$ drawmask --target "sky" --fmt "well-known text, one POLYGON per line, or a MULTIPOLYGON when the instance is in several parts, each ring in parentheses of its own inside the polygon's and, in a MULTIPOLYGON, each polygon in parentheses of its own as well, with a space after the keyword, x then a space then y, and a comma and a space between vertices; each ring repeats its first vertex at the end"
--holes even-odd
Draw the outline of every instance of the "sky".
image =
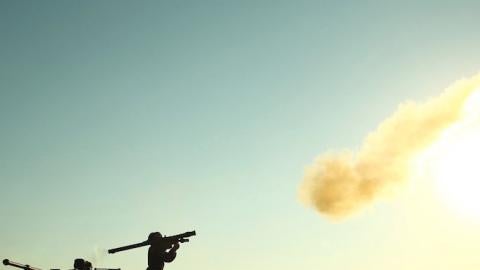
POLYGON ((158 231, 168 235, 196 229, 198 235, 179 249, 177 259, 166 267, 171 270, 202 269, 216 270, 315 269, 343 270, 358 269, 438 269, 479 269, 480 224, 461 219, 440 202, 427 181, 418 181, 400 194, 342 222, 333 222, 301 204, 297 193, 305 168, 320 152, 358 147, 367 133, 406 100, 424 100, 439 93, 453 82, 480 72, 479 1, 319 1, 0 1, 0 257, 43 268, 72 268, 74 258, 86 258, 98 267, 120 267, 125 270, 146 268, 146 247, 111 255, 102 255, 106 249, 145 240, 149 232, 158 231))

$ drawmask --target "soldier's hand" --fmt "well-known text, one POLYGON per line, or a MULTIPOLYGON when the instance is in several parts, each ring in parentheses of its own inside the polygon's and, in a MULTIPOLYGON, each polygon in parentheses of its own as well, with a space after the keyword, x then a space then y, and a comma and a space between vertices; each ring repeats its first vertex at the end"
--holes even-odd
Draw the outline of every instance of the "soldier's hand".
POLYGON ((180 246, 179 243, 175 243, 172 248, 172 249, 176 250, 179 249, 180 246))

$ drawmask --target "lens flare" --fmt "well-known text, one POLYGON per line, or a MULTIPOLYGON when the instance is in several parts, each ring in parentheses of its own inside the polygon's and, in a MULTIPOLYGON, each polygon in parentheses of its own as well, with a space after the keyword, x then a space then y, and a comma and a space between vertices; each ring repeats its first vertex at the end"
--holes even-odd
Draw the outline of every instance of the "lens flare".
POLYGON ((447 130, 433 146, 430 155, 432 157, 432 173, 440 194, 447 206, 463 216, 472 218, 480 222, 480 91, 476 90, 471 96, 465 104, 462 119, 447 130))

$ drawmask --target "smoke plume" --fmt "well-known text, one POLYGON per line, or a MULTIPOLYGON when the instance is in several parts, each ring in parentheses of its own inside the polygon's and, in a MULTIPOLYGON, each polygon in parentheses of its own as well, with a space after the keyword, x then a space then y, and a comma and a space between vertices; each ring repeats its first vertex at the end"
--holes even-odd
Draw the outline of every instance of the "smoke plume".
POLYGON ((98 247, 96 244, 93 248, 93 250, 92 254, 88 257, 90 261, 94 266, 98 264, 102 263, 105 258, 107 254, 107 249, 98 247))
POLYGON ((433 143, 443 131, 461 118, 464 104, 470 95, 480 87, 480 74, 472 78, 459 81, 447 89, 440 96, 432 98, 424 103, 406 102, 400 105, 395 113, 381 123, 378 128, 367 136, 358 152, 329 153, 321 155, 313 164, 307 167, 300 190, 301 199, 323 214, 332 218, 342 218, 356 212, 382 195, 394 189, 408 178, 410 165, 414 158, 423 150, 433 143))

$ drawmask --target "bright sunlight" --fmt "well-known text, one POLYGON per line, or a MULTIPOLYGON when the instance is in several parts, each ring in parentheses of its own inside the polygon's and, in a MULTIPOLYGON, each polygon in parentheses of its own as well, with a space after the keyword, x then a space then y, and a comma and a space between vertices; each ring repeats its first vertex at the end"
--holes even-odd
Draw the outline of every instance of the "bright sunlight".
POLYGON ((448 129, 438 141, 433 146, 429 154, 431 158, 431 172, 437 184, 438 190, 441 196, 449 207, 465 217, 473 218, 480 222, 480 90, 476 90, 467 101, 464 108, 464 115, 461 120, 448 129))

